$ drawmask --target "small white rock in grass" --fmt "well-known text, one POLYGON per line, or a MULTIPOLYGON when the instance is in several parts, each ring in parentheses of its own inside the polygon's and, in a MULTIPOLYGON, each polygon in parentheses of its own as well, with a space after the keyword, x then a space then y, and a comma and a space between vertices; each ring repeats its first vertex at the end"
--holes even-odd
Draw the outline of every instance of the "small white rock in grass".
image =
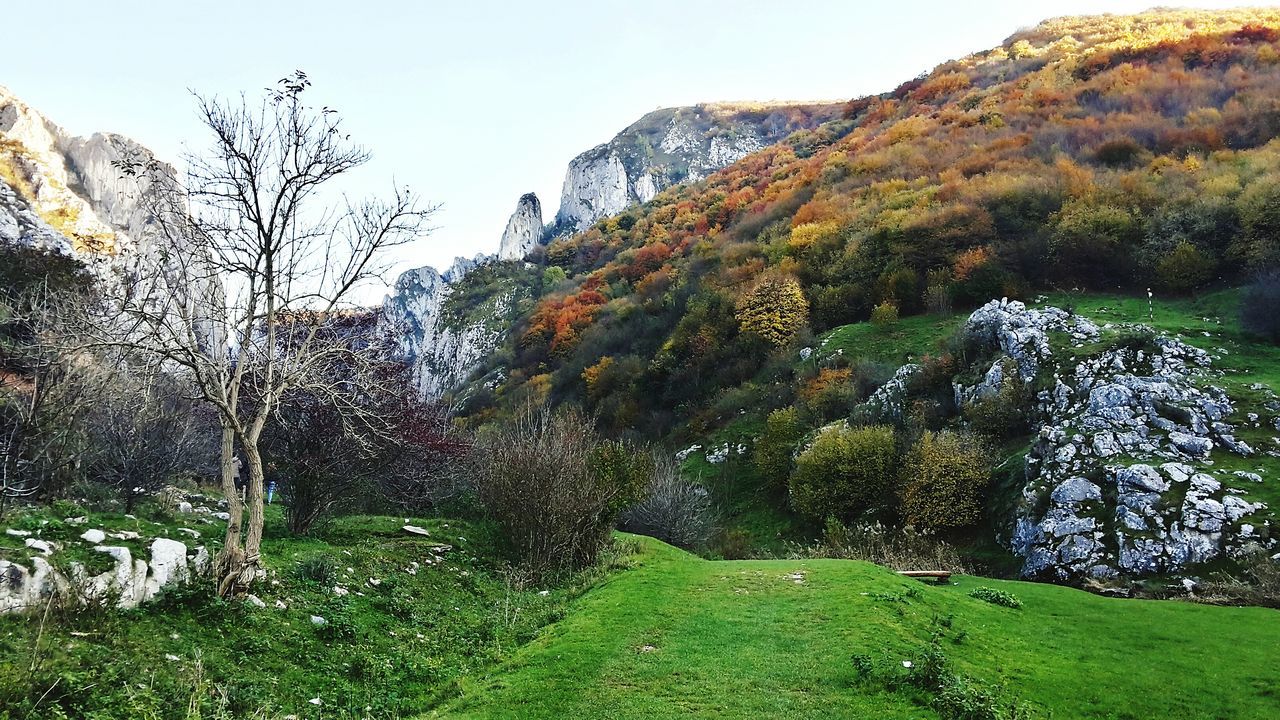
POLYGON ((377 578, 369 578, 367 582, 370 585, 376 587, 380 585, 382 581, 377 578))
POLYGON ((334 595, 341 597, 349 594, 349 590, 341 586, 334 586, 333 591, 334 595))
POLYGON ((549 596, 550 592, 549 590, 543 590, 538 592, 538 595, 544 597, 549 596))
POLYGON ((309 704, 316 706, 322 705, 322 701, 320 697, 316 697, 309 700, 309 704))
POLYGON ((53 553, 55 546, 48 542, 32 538, 27 538, 25 541, 25 546, 46 555, 50 555, 53 553))
POLYGON ((254 594, 250 594, 246 596, 246 601, 255 607, 261 609, 266 607, 266 603, 254 594))
POLYGON ((275 607, 280 610, 287 610, 288 606, 286 603, 281 600, 275 600, 275 607))
POLYGON ((178 656, 171 654, 165 654, 165 659, 171 662, 176 662, 180 660, 178 656))
POLYGON ((323 626, 329 622, 323 617, 315 615, 310 615, 310 621, 313 625, 318 626, 323 626))
POLYGON ((32 533, 28 531, 11 528, 6 530, 6 534, 11 536, 18 537, 29 537, 32 533))
POLYGON ((913 667, 913 662, 909 660, 904 660, 901 665, 905 668, 909 669, 913 667))

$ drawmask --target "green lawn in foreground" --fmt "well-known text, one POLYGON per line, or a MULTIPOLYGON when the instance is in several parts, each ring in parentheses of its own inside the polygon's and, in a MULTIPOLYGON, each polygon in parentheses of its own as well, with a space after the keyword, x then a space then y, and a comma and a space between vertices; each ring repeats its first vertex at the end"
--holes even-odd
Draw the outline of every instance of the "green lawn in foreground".
POLYGON ((1039 718, 1280 718, 1280 613, 1259 608, 1219 608, 1176 602, 1108 599, 1064 587, 963 577, 944 587, 928 586, 866 563, 834 560, 706 561, 642 537, 639 563, 578 600, 567 617, 488 674, 462 682, 461 695, 429 717, 488 718, 903 718, 937 717, 932 710, 877 685, 858 682, 849 659, 858 652, 895 664, 920 657, 939 618, 951 617, 950 637, 964 632, 963 642, 942 641, 956 670, 1034 708, 1039 718), (1008 590, 1023 600, 1021 610, 996 606, 967 596, 978 585, 1008 590))

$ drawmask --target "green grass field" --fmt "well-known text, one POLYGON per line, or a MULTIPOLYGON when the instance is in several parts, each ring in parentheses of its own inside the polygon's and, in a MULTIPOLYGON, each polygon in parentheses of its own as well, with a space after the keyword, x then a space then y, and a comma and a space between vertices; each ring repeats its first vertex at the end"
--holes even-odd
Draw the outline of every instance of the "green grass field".
POLYGON ((641 537, 639 564, 578 599, 569 615, 492 672, 463 682, 460 696, 427 717, 472 718, 857 718, 938 718, 919 696, 858 679, 850 658, 864 653, 891 666, 920 659, 937 627, 949 625, 941 646, 957 671, 1032 711, 1032 716, 1063 718, 1280 718, 1280 614, 1266 609, 1209 607, 1177 602, 1108 599, 1064 587, 963 577, 936 588, 866 563, 834 560, 707 561, 641 537), (1010 591, 1023 601, 1021 609, 1002 608, 967 595, 978 585, 1010 591))
MULTIPOLYGON (((54 609, 48 618, 0 616, 0 720, 137 720, 226 720, 231 718, 386 719, 415 715, 449 694, 458 678, 489 668, 565 612, 571 600, 610 570, 607 565, 543 589, 506 570, 492 530, 485 523, 417 518, 409 520, 429 530, 430 539, 403 532, 404 517, 352 516, 330 521, 308 538, 287 535, 278 504, 268 508, 264 558, 271 575, 253 590, 267 606, 218 600, 205 582, 168 592, 155 602, 127 612, 89 608, 54 609)), ((176 528, 194 523, 214 548, 224 526, 195 524, 196 516, 149 515, 144 507, 135 521, 116 514, 81 511, 89 520, 83 527, 62 527, 51 510, 16 511, 0 520, 0 528, 16 525, 40 529, 41 537, 57 540, 69 558, 84 527, 137 530, 146 537, 188 538, 176 528)), ((22 561, 26 550, 0 546, 0 556, 22 561)))

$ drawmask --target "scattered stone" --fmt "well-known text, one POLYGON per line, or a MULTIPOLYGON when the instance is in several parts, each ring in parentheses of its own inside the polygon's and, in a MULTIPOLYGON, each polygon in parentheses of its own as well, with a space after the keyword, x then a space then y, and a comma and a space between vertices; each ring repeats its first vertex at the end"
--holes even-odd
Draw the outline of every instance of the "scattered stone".
POLYGON ((323 626, 329 622, 323 617, 315 615, 310 615, 310 622, 315 626, 323 626))
POLYGON ((177 512, 184 514, 189 514, 193 513, 193 507, 191 503, 185 500, 178 503, 176 507, 177 512))
POLYGON ((6 534, 11 536, 18 537, 28 537, 33 534, 29 531, 17 529, 10 528, 6 530, 6 534))
POLYGON ((90 529, 80 535, 80 539, 95 545, 102 543, 106 539, 106 535, 104 531, 99 529, 90 529))
POLYGON ((262 609, 266 608, 266 603, 257 596, 252 594, 248 594, 245 599, 247 602, 257 608, 262 609))
POLYGON ((1212 441, 1208 438, 1177 431, 1171 431, 1168 436, 1171 444, 1179 450, 1195 458, 1207 458, 1214 445, 1212 441))
POLYGON ((402 528, 405 532, 426 537, 430 536, 429 531, 419 526, 407 524, 402 528))
POLYGON ((47 556, 52 554, 56 547, 53 543, 33 538, 27 538, 25 541, 25 546, 42 553, 47 556))

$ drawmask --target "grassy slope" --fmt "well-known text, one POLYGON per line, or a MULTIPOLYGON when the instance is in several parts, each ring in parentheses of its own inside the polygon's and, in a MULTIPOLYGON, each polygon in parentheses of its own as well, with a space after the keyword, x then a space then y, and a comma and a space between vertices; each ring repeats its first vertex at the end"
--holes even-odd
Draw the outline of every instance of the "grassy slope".
POLYGON ((430 717, 506 718, 827 717, 919 718, 935 716, 908 697, 857 681, 848 658, 858 652, 895 662, 920 656, 937 616, 952 616, 953 627, 968 634, 961 643, 943 642, 957 669, 1058 718, 1272 718, 1280 716, 1279 614, 1260 608, 1219 608, 1171 602, 1116 600, 1062 587, 961 577, 948 587, 928 587, 872 565, 848 561, 706 561, 643 538, 640 564, 578 600, 573 613, 489 675, 463 684, 461 696, 430 717), (996 607, 966 595, 979 584, 1012 591, 1025 602, 1020 610, 996 607), (904 595, 913 587, 921 591, 915 599, 904 595), (801 584, 788 576, 804 572, 801 584))
MULTIPOLYGON (((499 563, 494 539, 484 526, 457 521, 413 519, 431 532, 431 539, 403 533, 404 518, 364 516, 340 518, 307 539, 285 535, 279 506, 269 507, 264 559, 273 575, 254 590, 268 607, 218 601, 205 586, 181 590, 165 600, 129 612, 80 611, 54 612, 47 624, 14 616, 0 617, 0 718, 188 718, 187 701, 197 700, 205 717, 316 717, 310 698, 322 698, 324 718, 395 718, 420 712, 450 693, 456 679, 489 666, 563 614, 569 600, 595 579, 587 574, 542 594, 539 587, 508 583, 499 563), (310 579, 303 566, 330 568, 326 583, 310 579), (309 618, 323 616, 329 623, 319 628, 309 618), (348 596, 334 594, 333 586, 346 587, 348 596), (435 551, 438 542, 450 545, 449 551, 435 551)), ((182 538, 173 528, 194 521, 193 515, 127 521, 110 514, 90 513, 89 527, 131 526, 148 534, 182 538)), ((45 510, 27 516, 27 525, 39 528, 45 510)), ((208 539, 223 531, 217 526, 197 525, 208 539)), ((51 532, 46 524, 41 535, 62 538, 74 530, 51 532)))

